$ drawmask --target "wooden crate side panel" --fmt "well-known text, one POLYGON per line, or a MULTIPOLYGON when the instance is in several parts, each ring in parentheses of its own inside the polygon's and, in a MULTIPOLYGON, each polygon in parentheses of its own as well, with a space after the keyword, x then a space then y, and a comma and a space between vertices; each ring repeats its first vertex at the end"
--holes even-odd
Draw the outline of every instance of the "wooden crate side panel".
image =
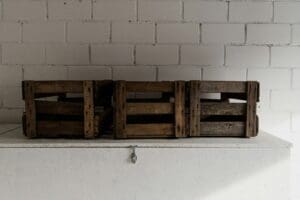
POLYGON ((257 135, 257 129, 256 124, 257 126, 256 109, 256 103, 258 99, 258 97, 257 95, 259 94, 258 89, 259 91, 259 86, 257 82, 255 82, 249 81, 247 85, 247 110, 246 123, 245 132, 246 132, 245 136, 248 137, 252 137, 257 135))
POLYGON ((246 115, 247 108, 247 104, 245 103, 236 103, 218 102, 202 102, 201 105, 201 115, 246 115))
POLYGON ((95 131, 94 124, 94 94, 93 89, 94 89, 93 85, 93 81, 84 81, 83 84, 83 88, 84 106, 84 137, 88 139, 91 138, 95 138, 95 134, 94 129, 95 131))
POLYGON ((176 81, 175 84, 175 136, 179 138, 182 137, 186 137, 185 126, 185 85, 184 81, 176 81))
POLYGON ((201 136, 208 137, 208 136, 217 137, 244 137, 245 133, 245 123, 243 122, 201 122, 201 136))
POLYGON ((34 99, 35 89, 34 82, 32 81, 28 81, 24 83, 24 88, 25 106, 26 113, 25 122, 25 130, 26 136, 30 138, 34 138, 38 136, 37 134, 36 119, 36 107, 34 99))
POLYGON ((84 135, 84 123, 81 121, 37 121, 37 131, 40 137, 47 137, 51 138, 64 137, 68 137, 72 138, 72 137, 76 138, 83 137, 84 135))
POLYGON ((82 103, 66 102, 60 102, 42 101, 36 101, 36 112, 39 114, 45 114, 60 115, 79 116, 83 116, 83 105, 82 103))
POLYGON ((174 114, 174 103, 127 103, 127 115, 143 115, 160 114, 174 114))
POLYGON ((200 101, 200 87, 201 83, 198 81, 190 81, 189 84, 190 95, 189 99, 190 101, 189 124, 189 135, 192 137, 200 136, 201 132, 200 131, 201 111, 202 109, 201 107, 202 105, 200 101))
POLYGON ((174 137, 174 124, 168 123, 166 124, 160 123, 156 124, 127 124, 126 128, 126 132, 127 138, 159 138, 170 137, 174 137))
POLYGON ((117 81, 115 82, 114 93, 114 137, 119 139, 123 138, 127 138, 126 131, 125 132, 126 126, 126 118, 127 120, 126 114, 127 116, 126 109, 126 97, 127 93, 126 89, 126 82, 124 81, 117 81))

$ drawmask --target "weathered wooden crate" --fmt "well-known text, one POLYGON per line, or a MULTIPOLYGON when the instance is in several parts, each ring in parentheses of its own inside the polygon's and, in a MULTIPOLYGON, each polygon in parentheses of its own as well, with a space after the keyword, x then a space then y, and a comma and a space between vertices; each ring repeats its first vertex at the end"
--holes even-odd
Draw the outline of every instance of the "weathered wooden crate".
POLYGON ((158 138, 181 137, 186 137, 185 118, 185 81, 165 82, 136 82, 116 81, 114 87, 114 137, 119 139, 124 138, 158 138), (140 95, 140 99, 136 97, 140 95), (148 96, 152 96, 149 98, 145 98, 148 96), (146 95, 150 93, 152 95, 146 95))
POLYGON ((104 121, 111 118, 106 116, 112 115, 111 101, 112 93, 112 81, 23 81, 23 98, 25 101, 25 112, 23 116, 23 127, 24 133, 28 138, 45 137, 60 137, 83 138, 96 138, 102 130, 104 125, 104 121))
POLYGON ((259 83, 251 81, 246 82, 220 81, 191 81, 187 83, 187 100, 187 129, 188 135, 192 137, 212 136, 253 137, 258 134, 258 118, 256 115, 256 104, 259 100, 259 83), (206 98, 206 97, 214 96, 214 99, 206 98))

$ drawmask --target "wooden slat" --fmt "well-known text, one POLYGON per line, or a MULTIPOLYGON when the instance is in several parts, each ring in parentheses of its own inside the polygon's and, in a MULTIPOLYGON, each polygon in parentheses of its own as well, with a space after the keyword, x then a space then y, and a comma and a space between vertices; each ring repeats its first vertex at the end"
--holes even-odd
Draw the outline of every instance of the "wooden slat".
POLYGON ((189 124, 189 134, 191 137, 196 136, 200 136, 200 122, 201 110, 201 106, 199 105, 202 105, 200 101, 200 84, 202 84, 198 81, 190 81, 190 109, 189 107, 190 111, 189 119, 190 117, 189 124))
POLYGON ((246 82, 236 81, 201 81, 201 85, 200 90, 202 93, 223 93, 221 92, 230 93, 242 93, 246 92, 247 86, 246 87, 246 82))
POLYGON ((81 81, 34 81, 35 92, 38 93, 42 94, 61 93, 82 93, 83 91, 83 82, 81 81))
POLYGON ((126 88, 126 82, 124 81, 116 81, 114 89, 114 134, 115 138, 119 138, 119 139, 123 138, 127 138, 125 130, 126 128, 126 93, 127 95, 126 88))
POLYGON ((126 129, 126 134, 128 138, 143 138, 170 137, 174 137, 174 125, 172 124, 127 124, 126 129))
POLYGON ((175 136, 179 138, 182 137, 186 137, 185 128, 185 85, 184 81, 176 81, 175 84, 175 136))
POLYGON ((259 83, 250 81, 247 85, 247 108, 246 127, 245 126, 246 133, 245 137, 252 137, 256 135, 257 134, 256 131, 257 130, 256 125, 256 102, 258 98, 257 96, 258 94, 258 84, 259 83))
POLYGON ((202 102, 201 105, 201 115, 246 115, 246 111, 247 105, 244 103, 233 103, 221 102, 217 103, 213 102, 202 102))
POLYGON ((60 115, 79 116, 83 116, 83 104, 81 103, 64 102, 60 102, 42 101, 36 101, 36 112, 40 114, 47 114, 60 115))
POLYGON ((93 85, 93 81, 84 81, 83 84, 83 88, 84 106, 84 137, 87 138, 93 138, 95 137, 95 133, 94 130, 95 130, 94 125, 94 98, 93 85))
POLYGON ((227 136, 230 137, 243 137, 245 134, 245 123, 243 122, 201 122, 201 129, 200 127, 201 132, 201 136, 223 137, 227 136))
POLYGON ((173 92, 174 88, 174 86, 173 82, 169 82, 165 81, 167 82, 126 82, 126 86, 127 92, 173 92))
POLYGON ((26 129, 24 133, 26 133, 27 137, 32 138, 37 137, 36 122, 36 107, 34 99, 34 95, 35 91, 34 82, 32 81, 28 81, 24 83, 24 95, 25 99, 26 121, 26 126, 25 124, 26 129))
POLYGON ((83 135, 84 129, 84 125, 82 121, 38 121, 37 124, 37 133, 38 131, 40 137, 47 137, 51 138, 62 137, 82 137, 83 135))
POLYGON ((127 115, 139 115, 146 114, 144 115, 155 114, 173 114, 174 112, 174 104, 172 103, 127 103, 127 115))

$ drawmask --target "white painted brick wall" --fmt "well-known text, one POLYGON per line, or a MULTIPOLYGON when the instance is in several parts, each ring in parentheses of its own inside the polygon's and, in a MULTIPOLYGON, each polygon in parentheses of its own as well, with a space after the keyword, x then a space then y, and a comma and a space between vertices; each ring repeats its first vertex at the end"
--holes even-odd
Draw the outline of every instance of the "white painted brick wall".
POLYGON ((110 20, 131 21, 135 21, 136 19, 137 12, 136 11, 136 0, 112 0, 114 1, 106 0, 95 0, 93 6, 93 18, 97 20, 110 20))
POLYGON ((264 67, 269 65, 269 49, 268 47, 260 46, 228 46, 226 49, 226 64, 230 66, 239 66, 254 67, 256 66, 260 67, 264 67))
POLYGON ((183 45, 181 48, 181 64, 188 65, 223 65, 224 63, 224 47, 222 46, 206 46, 200 45, 202 46, 194 45, 183 45))
POLYGON ((229 11, 229 21, 234 22, 246 22, 244 23, 251 22, 271 22, 273 13, 273 9, 272 2, 254 2, 248 1, 236 2, 232 1, 234 2, 230 2, 229 11))
POLYGON ((73 43, 71 42, 78 43, 100 43, 109 42, 110 36, 110 24, 108 23, 87 22, 86 22, 71 22, 67 24, 67 41, 73 43))
POLYGON ((151 23, 113 23, 112 26, 112 41, 116 43, 154 43, 155 24, 151 23))
POLYGON ((203 24, 202 27, 202 42, 205 43, 222 43, 226 44, 239 43, 244 43, 245 41, 245 25, 243 24, 203 24))
POLYGON ((199 43, 200 39, 200 27, 198 24, 190 23, 185 23, 181 24, 177 23, 172 24, 168 24, 162 23, 164 24, 158 24, 157 27, 157 42, 160 43, 199 43))
MULTIPOLYGON (((21 80, 72 80, 95 79, 156 80, 257 80, 261 81, 261 102, 259 106, 259 112, 261 128, 284 138, 295 141, 295 145, 300 145, 295 135, 299 133, 300 113, 300 0, 174 0, 11 0, 0 0, 0 122, 20 122, 23 106, 20 95, 21 80)), ((300 191, 295 191, 294 200, 300 199, 300 191)), ((296 181, 297 187, 300 188, 300 181, 296 181)), ((300 161, 296 166, 300 167, 300 161)), ((300 154, 296 154, 300 159, 300 154)))
POLYGON ((291 26, 288 24, 248 24, 247 27, 247 43, 250 44, 286 44, 290 43, 291 39, 291 26))

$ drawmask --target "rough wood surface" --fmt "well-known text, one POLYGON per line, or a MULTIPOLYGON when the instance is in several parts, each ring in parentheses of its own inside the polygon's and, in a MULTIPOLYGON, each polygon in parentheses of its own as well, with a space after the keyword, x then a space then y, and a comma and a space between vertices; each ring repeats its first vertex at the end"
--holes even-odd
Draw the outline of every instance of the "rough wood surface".
POLYGON ((189 98, 190 102, 189 123, 189 136, 194 137, 198 136, 199 137, 201 133, 200 132, 200 123, 201 117, 200 119, 201 113, 201 105, 202 105, 200 101, 200 84, 202 84, 198 81, 190 81, 189 86, 190 92, 189 90, 190 94, 189 98))
POLYGON ((167 137, 174 137, 174 124, 170 123, 170 124, 157 123, 159 124, 127 124, 126 129, 128 139, 129 138, 153 138, 160 137, 158 138, 167 137))
POLYGON ((235 81, 201 81, 201 85, 200 90, 202 93, 223 93, 221 92, 228 93, 242 93, 246 92, 247 88, 247 82, 235 81))
POLYGON ((25 132, 27 137, 32 138, 33 138, 38 136, 37 132, 36 121, 36 107, 34 97, 35 89, 34 82, 32 81, 28 81, 24 83, 24 90, 25 104, 26 116, 25 120, 26 120, 25 124, 26 129, 25 132))
POLYGON ((176 81, 175 84, 175 136, 178 138, 182 137, 186 137, 185 128, 185 82, 183 81, 176 81))
POLYGON ((58 93, 82 93, 83 91, 83 82, 81 81, 34 81, 35 91, 37 93, 43 94, 58 93))
POLYGON ((94 130, 95 130, 94 125, 94 94, 93 89, 94 89, 93 85, 93 81, 84 81, 83 84, 83 88, 84 106, 84 137, 88 139, 93 138, 96 136, 94 130))
POLYGON ((44 101, 36 101, 36 112, 40 114, 45 114, 60 115, 79 116, 83 116, 83 103, 65 102, 44 101))
POLYGON ((115 82, 114 93, 114 135, 115 137, 120 139, 123 138, 127 138, 125 130, 127 128, 126 125, 126 94, 127 96, 126 87, 126 82, 124 81, 117 81, 115 82))
POLYGON ((167 82, 126 82, 127 92, 173 92, 174 88, 174 86, 173 82, 169 82, 165 81, 167 82))
POLYGON ((257 135, 257 129, 256 124, 257 126, 256 119, 257 121, 256 114, 256 102, 258 98, 257 96, 258 94, 258 87, 259 87, 257 82, 255 82, 249 81, 247 85, 247 102, 246 127, 246 132, 245 136, 248 137, 252 137, 256 135, 257 135))
POLYGON ((244 137, 245 129, 245 123, 243 122, 201 122, 201 129, 200 127, 201 132, 201 136, 209 136, 222 137, 226 136, 231 137, 244 137))
POLYGON ((127 115, 133 115, 150 114, 174 114, 174 103, 127 103, 127 115))
POLYGON ((201 115, 245 115, 246 113, 247 104, 245 103, 233 103, 221 102, 217 103, 213 102, 202 102, 201 107, 201 115))
POLYGON ((84 129, 84 125, 82 121, 38 121, 37 124, 37 130, 39 134, 40 137, 50 138, 65 137, 83 137, 84 129))

